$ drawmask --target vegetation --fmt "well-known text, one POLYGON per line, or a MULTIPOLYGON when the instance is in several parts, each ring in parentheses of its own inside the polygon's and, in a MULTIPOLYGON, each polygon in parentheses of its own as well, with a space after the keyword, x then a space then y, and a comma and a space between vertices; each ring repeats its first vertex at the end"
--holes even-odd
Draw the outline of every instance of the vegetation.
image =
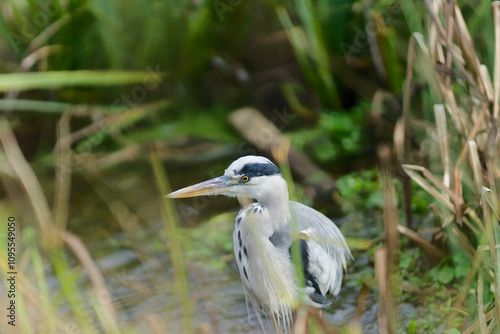
MULTIPOLYGON (((500 7, 497 2, 445 2, 312 0, 274 1, 114 1, 110 0, 62 1, 5 0, 0 6, 0 144, 0 213, 0 270, 5 278, 15 269, 16 330, 25 333, 245 332, 251 330, 232 260, 231 223, 238 203, 219 198, 197 199, 176 203, 161 197, 172 189, 220 174, 231 160, 243 154, 266 154, 278 161, 290 185, 292 196, 336 218, 355 254, 342 293, 322 319, 310 322, 311 333, 334 328, 340 332, 485 333, 500 331, 499 188, 500 7), (234 109, 249 105, 258 109, 300 151, 337 182, 327 194, 299 177, 282 151, 266 152, 260 145, 265 137, 252 141, 230 126, 234 109), (15 239, 6 224, 16 219, 15 239), (7 244, 15 241, 15 254, 9 254, 7 244)), ((2 285, 0 301, 9 301, 9 286, 2 285)), ((5 318, 0 323, 0 333, 12 330, 5 318)))

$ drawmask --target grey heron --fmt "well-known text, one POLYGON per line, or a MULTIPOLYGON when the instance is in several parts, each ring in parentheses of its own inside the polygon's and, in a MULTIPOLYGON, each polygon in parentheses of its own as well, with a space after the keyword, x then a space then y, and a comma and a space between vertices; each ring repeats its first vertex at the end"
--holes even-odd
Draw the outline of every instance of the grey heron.
POLYGON ((265 157, 255 156, 245 156, 236 160, 227 168, 222 176, 178 190, 166 196, 172 198, 182 198, 209 195, 223 195, 231 197, 245 197, 256 201, 246 206, 239 211, 234 222, 233 245, 236 263, 245 292, 258 316, 261 309, 270 317, 277 331, 290 331, 294 309, 302 303, 314 307, 321 308, 328 305, 327 293, 337 294, 340 289, 343 273, 351 253, 341 232, 333 222, 321 213, 303 204, 289 200, 287 183, 278 167, 265 157), (301 283, 294 266, 291 249, 294 239, 299 242, 304 281, 301 283))

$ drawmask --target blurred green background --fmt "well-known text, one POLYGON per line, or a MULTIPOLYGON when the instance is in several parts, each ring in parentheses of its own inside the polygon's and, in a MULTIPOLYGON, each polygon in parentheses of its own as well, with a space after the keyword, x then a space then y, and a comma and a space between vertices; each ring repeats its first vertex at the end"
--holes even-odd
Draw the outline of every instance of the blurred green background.
MULTIPOLYGON (((232 260, 231 225, 239 206, 235 200, 223 198, 195 199, 172 202, 161 197, 171 191, 221 174, 234 159, 249 154, 273 156, 230 124, 230 116, 237 108, 253 107, 290 139, 291 145, 335 182, 327 190, 291 168, 290 185, 295 180, 294 197, 333 218, 345 234, 355 255, 344 288, 324 317, 329 324, 345 333, 377 333, 380 307, 374 265, 376 249, 387 241, 388 202, 394 202, 400 224, 419 232, 421 237, 444 252, 437 261, 424 256, 425 248, 410 238, 398 240, 395 270, 402 283, 396 294, 394 327, 398 332, 425 333, 462 331, 470 322, 479 326, 482 311, 493 328, 494 293, 484 292, 485 309, 456 302, 455 296, 473 283, 475 291, 489 280, 476 271, 462 284, 475 257, 458 247, 452 236, 442 239, 445 205, 408 178, 400 163, 424 166, 441 175, 440 153, 435 150, 432 133, 436 127, 433 106, 446 100, 434 90, 421 55, 414 63, 421 70, 410 86, 414 136, 403 157, 393 153, 386 165, 378 152, 381 147, 393 147, 404 109, 408 51, 412 34, 419 33, 426 42, 437 39, 431 24, 437 19, 447 29, 447 7, 443 2, 310 0, 281 1, 215 0, 172 1, 166 0, 76 0, 60 1, 0 0, 0 141, 0 210, 3 220, 14 216, 17 222, 18 310, 19 331, 24 333, 165 332, 228 333, 260 331, 257 319, 247 320, 246 306, 232 260), (453 308, 462 310, 449 318, 453 308), (435 7, 437 17, 428 14, 435 7)), ((474 52, 492 79, 495 60, 493 15, 489 1, 455 1, 474 43, 474 52)), ((470 67, 469 58, 454 57, 452 75, 442 69, 447 64, 431 55, 436 65, 431 67, 444 81, 446 72, 453 81, 449 89, 466 111, 477 99, 476 76, 464 77, 470 67)), ((456 160, 467 135, 449 130, 450 155, 456 160)), ((481 209, 480 188, 463 193, 470 210, 481 209)), ((6 230, 0 231, 0 270, 7 273, 6 230)), ((454 40, 463 34, 458 17, 454 16, 453 50, 468 48, 454 40)), ((474 248, 483 243, 468 229, 461 240, 474 248)), ((464 172, 465 184, 473 184, 475 168, 464 172)), ((3 319, 0 328, 8 333, 10 329, 3 319)), ((437 38, 444 46, 440 49, 446 59, 446 43, 437 38)))

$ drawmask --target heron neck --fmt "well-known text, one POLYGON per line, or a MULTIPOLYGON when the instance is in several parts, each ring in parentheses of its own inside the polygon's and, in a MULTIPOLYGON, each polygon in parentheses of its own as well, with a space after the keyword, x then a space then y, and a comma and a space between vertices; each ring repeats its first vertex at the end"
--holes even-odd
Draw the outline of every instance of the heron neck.
POLYGON ((289 198, 288 190, 286 182, 283 178, 273 184, 273 190, 268 192, 266 195, 258 199, 259 204, 261 204, 271 217, 271 221, 276 224, 275 228, 280 227, 288 223, 290 219, 289 198))

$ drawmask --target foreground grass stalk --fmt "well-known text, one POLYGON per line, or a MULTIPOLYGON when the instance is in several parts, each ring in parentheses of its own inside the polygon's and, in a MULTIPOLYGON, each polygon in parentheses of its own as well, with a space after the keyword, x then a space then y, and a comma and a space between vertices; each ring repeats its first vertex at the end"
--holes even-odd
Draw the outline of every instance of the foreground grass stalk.
MULTIPOLYGON (((69 166, 71 165, 70 154, 70 149, 69 145, 60 145, 59 149, 56 153, 57 158, 55 172, 56 173, 55 180, 56 184, 55 185, 56 190, 55 192, 53 216, 54 218, 54 224, 58 230, 65 230, 68 219, 69 207, 69 201, 71 193, 71 188, 72 170, 69 166)), ((57 132, 57 137, 59 141, 63 138, 70 136, 70 125, 71 115, 67 110, 63 114, 59 122, 57 132)))
POLYGON ((143 82, 145 76, 151 75, 156 80, 161 80, 162 74, 152 73, 137 71, 94 71, 87 70, 83 71, 55 71, 37 72, 0 74, 0 92, 13 90, 48 89, 55 89, 68 86, 107 86, 133 84, 143 82))
POLYGON ((182 307, 184 316, 183 321, 184 329, 184 333, 192 333, 192 309, 190 295, 188 275, 184 260, 184 251, 177 231, 178 227, 178 219, 175 206, 171 200, 162 196, 171 192, 167 176, 164 170, 160 159, 156 153, 152 151, 150 153, 150 160, 160 193, 163 200, 163 204, 161 212, 165 228, 168 235, 170 256, 174 267, 178 297, 182 307))
POLYGON ((399 233, 397 229, 398 223, 398 214, 397 209, 394 204, 396 198, 394 185, 390 171, 392 152, 389 147, 383 145, 378 148, 378 154, 381 164, 384 188, 384 200, 385 204, 384 217, 384 224, 385 244, 376 250, 375 259, 375 265, 377 281, 379 285, 379 295, 382 311, 378 318, 383 332, 388 333, 396 333, 396 312, 395 302, 398 291, 395 289, 398 285, 395 269, 398 263, 399 233))
MULTIPOLYGON (((281 142, 279 147, 272 151, 274 157, 279 163, 280 169, 282 172, 283 178, 287 181, 290 199, 290 200, 297 201, 297 197, 288 160, 288 154, 291 142, 285 139, 281 142)), ((305 286, 305 280, 300 241, 301 237, 298 230, 299 228, 298 222, 295 218, 290 225, 291 233, 294 237, 295 241, 291 244, 291 253, 296 275, 300 283, 301 288, 305 286)), ((304 298, 307 296, 304 295, 299 298, 304 298)))
POLYGON ((18 303, 19 323, 22 333, 29 334, 33 333, 32 328, 31 330, 29 318, 27 310, 25 306, 25 300, 22 294, 18 294, 18 303))
POLYGON ((494 279, 493 283, 494 289, 495 308, 497 327, 497 331, 499 327, 498 322, 500 319, 500 272, 499 251, 497 247, 500 243, 500 236, 497 204, 497 200, 492 191, 484 187, 482 189, 483 208, 484 218, 487 228, 489 243, 491 260, 492 260, 494 268, 494 279))
POLYGON ((39 293, 39 297, 43 306, 46 321, 44 322, 45 328, 48 333, 56 334, 56 328, 54 318, 54 314, 48 289, 46 277, 44 272, 42 258, 38 249, 35 244, 34 235, 35 232, 31 229, 26 229, 24 232, 28 241, 28 247, 30 251, 31 255, 31 259, 33 266, 36 280, 38 284, 39 293))
POLYGON ((52 223, 53 219, 47 199, 44 194, 42 187, 35 173, 24 156, 12 130, 9 121, 3 117, 0 120, 0 140, 8 160, 30 200, 39 224, 41 236, 45 246, 49 246, 57 243, 56 233, 54 233, 52 223))
POLYGON ((70 268, 60 249, 57 248, 51 252, 51 261, 56 275, 60 284, 61 288, 81 329, 85 334, 94 333, 95 331, 91 325, 93 322, 87 312, 86 305, 78 287, 77 278, 70 268))
POLYGON ((494 95, 493 114, 494 118, 498 120, 500 113, 500 66, 500 0, 492 2, 493 15, 494 19, 495 41, 495 53, 494 76, 494 95))
POLYGON ((93 286, 94 299, 91 300, 98 316, 102 324, 108 333, 120 333, 116 319, 116 312, 113 305, 111 295, 107 287, 103 276, 96 264, 95 264, 83 242, 79 237, 69 232, 65 232, 64 237, 64 241, 72 250, 84 268, 85 268, 93 286))

